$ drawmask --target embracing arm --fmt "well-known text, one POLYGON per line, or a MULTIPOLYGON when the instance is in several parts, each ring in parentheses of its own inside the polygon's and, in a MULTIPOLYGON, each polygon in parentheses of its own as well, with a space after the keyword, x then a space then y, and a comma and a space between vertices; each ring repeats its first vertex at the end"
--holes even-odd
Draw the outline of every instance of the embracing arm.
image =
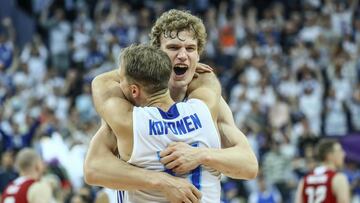
POLYGON ((189 146, 185 143, 179 142, 172 143, 164 150, 160 154, 162 163, 165 164, 166 168, 171 169, 176 173, 183 174, 187 173, 200 165, 208 166, 232 178, 239 179, 252 179, 256 177, 258 172, 258 163, 256 157, 251 148, 245 136, 235 125, 230 123, 225 120, 221 120, 226 113, 227 119, 232 117, 231 111, 223 99, 221 99, 220 113, 218 123, 219 130, 221 135, 222 145, 223 143, 222 149, 208 148, 197 148, 189 146))
POLYGON ((119 88, 120 82, 118 72, 117 70, 111 70, 113 71, 106 72, 99 75, 94 78, 91 85, 93 102, 94 102, 94 106, 97 112, 99 112, 103 104, 111 97, 122 97, 123 95, 119 88))
POLYGON ((84 179, 87 184, 101 186, 118 190, 135 190, 139 189, 148 190, 157 190, 162 192, 170 202, 179 202, 179 200, 188 199, 195 203, 201 198, 201 194, 194 186, 184 179, 171 176, 165 172, 152 171, 136 167, 125 162, 116 157, 113 153, 117 149, 115 136, 111 132, 109 127, 104 122, 100 128, 92 139, 87 153, 85 158, 84 169, 84 179))
POLYGON ((149 189, 159 188, 161 177, 155 172, 150 171, 133 166, 118 158, 113 154, 116 150, 116 139, 107 125, 103 123, 100 128, 91 140, 88 151, 85 158, 84 169, 84 176, 85 182, 91 185, 96 185, 119 190, 129 190, 142 188, 149 189))
POLYGON ((196 89, 197 84, 192 82, 189 86, 189 97, 193 97, 201 99, 207 104, 212 114, 214 120, 217 120, 217 124, 219 129, 222 143, 222 149, 208 148, 194 148, 184 143, 179 142, 170 144, 165 150, 160 153, 162 162, 168 169, 172 169, 176 173, 182 174, 187 173, 199 165, 204 165, 220 172, 227 176, 238 179, 250 179, 255 178, 258 172, 258 163, 256 157, 251 148, 245 136, 235 125, 231 110, 223 99, 219 99, 220 98, 218 90, 216 88, 217 79, 211 81, 213 82, 213 87, 208 88, 201 81, 200 88, 196 89), (218 96, 218 99, 213 98, 218 96))
POLYGON ((231 110, 223 99, 221 99, 220 102, 218 121, 217 122, 220 134, 223 147, 222 149, 207 149, 206 155, 202 163, 221 172, 225 175, 233 178, 240 179, 252 179, 256 177, 258 172, 258 164, 257 159, 246 137, 235 125, 231 110))

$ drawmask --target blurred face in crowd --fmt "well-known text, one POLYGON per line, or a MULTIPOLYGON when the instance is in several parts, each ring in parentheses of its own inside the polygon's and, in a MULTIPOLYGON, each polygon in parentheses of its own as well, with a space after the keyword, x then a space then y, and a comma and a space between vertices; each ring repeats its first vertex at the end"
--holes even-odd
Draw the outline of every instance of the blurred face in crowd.
POLYGON ((169 57, 171 61, 173 66, 173 70, 171 74, 170 79, 173 83, 172 84, 176 87, 182 87, 188 85, 191 81, 195 73, 196 64, 199 60, 198 43, 194 36, 194 31, 184 30, 179 32, 174 31, 168 34, 171 36, 165 36, 163 33, 160 40, 160 49, 166 53, 169 57), (171 37, 175 35, 177 37, 171 37))
POLYGON ((1 165, 5 168, 11 168, 13 166, 14 162, 14 160, 13 153, 9 151, 5 151, 7 152, 4 152, 1 158, 2 158, 1 163, 1 165))

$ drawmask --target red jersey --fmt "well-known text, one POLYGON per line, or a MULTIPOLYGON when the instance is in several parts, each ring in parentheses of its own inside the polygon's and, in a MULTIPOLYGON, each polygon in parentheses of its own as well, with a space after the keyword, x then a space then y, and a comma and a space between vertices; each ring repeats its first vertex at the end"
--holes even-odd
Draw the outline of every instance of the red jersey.
POLYGON ((333 193, 331 183, 333 178, 336 174, 336 171, 330 170, 324 167, 316 167, 315 170, 304 177, 303 191, 302 192, 303 203, 337 203, 335 194, 333 193))
POLYGON ((25 177, 19 177, 13 181, 6 187, 2 196, 2 200, 1 203, 28 203, 27 196, 27 192, 29 188, 36 180, 25 177))

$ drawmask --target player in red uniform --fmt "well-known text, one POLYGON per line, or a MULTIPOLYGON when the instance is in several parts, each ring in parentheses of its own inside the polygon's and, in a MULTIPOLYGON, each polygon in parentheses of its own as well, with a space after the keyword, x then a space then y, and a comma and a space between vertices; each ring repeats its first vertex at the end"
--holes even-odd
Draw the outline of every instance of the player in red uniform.
POLYGON ((318 146, 317 154, 320 161, 322 162, 320 166, 316 168, 311 172, 304 177, 299 184, 296 197, 296 203, 350 203, 350 189, 348 181, 346 177, 343 173, 336 171, 343 166, 345 154, 340 143, 334 140, 322 140, 318 146))
POLYGON ((42 175, 44 168, 43 163, 41 159, 37 153, 31 149, 27 148, 22 150, 17 154, 15 162, 17 169, 19 170, 20 176, 13 181, 6 187, 2 196, 1 203, 48 203, 52 201, 52 192, 51 187, 47 183, 42 181, 38 181, 42 175))

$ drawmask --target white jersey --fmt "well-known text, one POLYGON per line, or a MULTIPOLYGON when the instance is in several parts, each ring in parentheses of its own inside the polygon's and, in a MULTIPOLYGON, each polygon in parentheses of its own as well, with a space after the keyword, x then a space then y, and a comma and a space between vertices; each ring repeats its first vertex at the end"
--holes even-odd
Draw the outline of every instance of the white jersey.
MULTIPOLYGON (((172 142, 184 142, 195 147, 217 148, 221 148, 220 140, 209 110, 205 103, 197 99, 191 99, 186 102, 175 103, 167 112, 155 107, 135 107, 133 111, 133 151, 128 163, 139 167, 157 171, 164 171, 174 175, 171 171, 166 169, 160 161, 159 153, 167 147, 172 142)), ((206 203, 219 203, 221 190, 220 183, 220 173, 201 166, 200 166, 184 177, 202 192, 202 197, 201 202, 206 203)), ((162 194, 158 191, 153 191, 137 190, 135 191, 118 192, 118 202, 137 203, 163 203, 168 202, 162 194)))

